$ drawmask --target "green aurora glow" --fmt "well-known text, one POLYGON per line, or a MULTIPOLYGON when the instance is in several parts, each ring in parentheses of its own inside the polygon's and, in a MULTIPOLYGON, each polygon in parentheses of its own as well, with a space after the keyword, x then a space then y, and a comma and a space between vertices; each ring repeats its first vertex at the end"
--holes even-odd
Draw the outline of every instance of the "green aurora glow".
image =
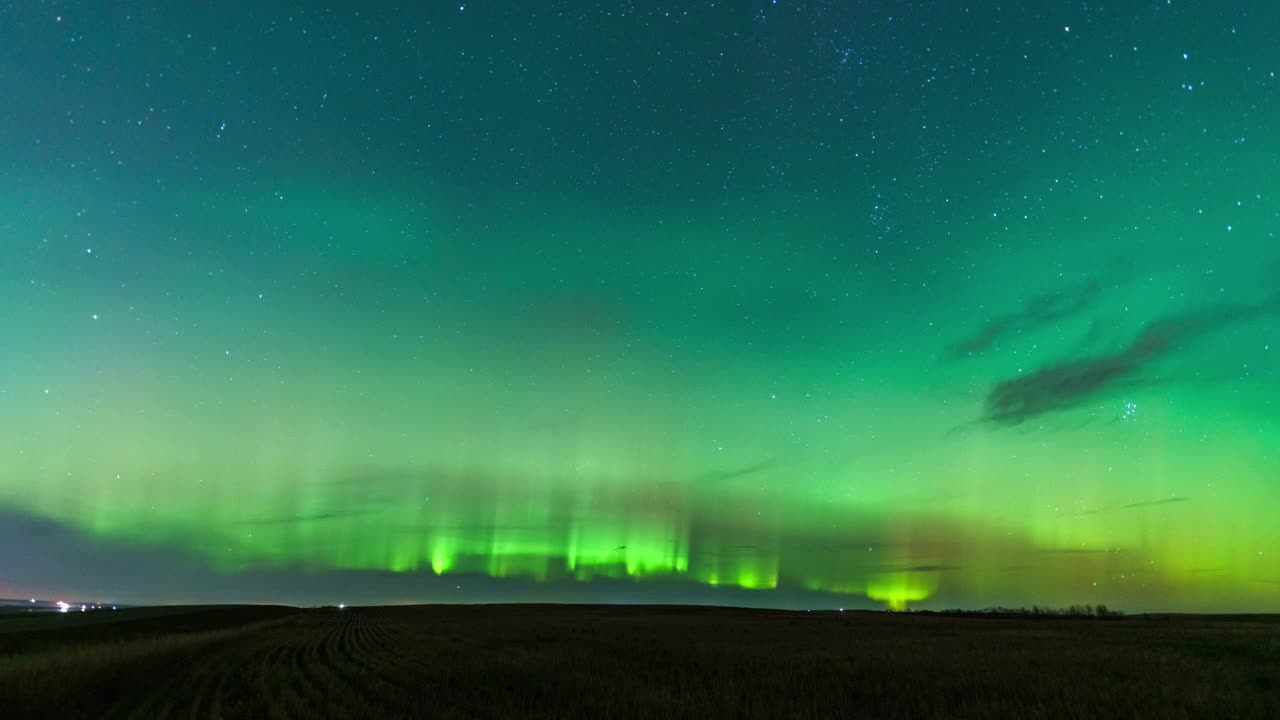
POLYGON ((1132 9, 976 8, 789 2, 639 4, 472 4, 411 11, 239 3, 202 10, 90 10, 23 3, 0 9, 0 506, 10 527, 40 526, 61 540, 10 540, 0 561, 0 594, 96 593, 138 601, 207 599, 520 600, 542 584, 571 600, 604 585, 637 602, 657 597, 715 603, 736 587, 735 602, 788 606, 845 596, 852 607, 1104 603, 1128 609, 1275 610, 1280 599, 1280 307, 1277 303, 1280 139, 1280 12, 1273 3, 1169 4, 1132 9), (76 572, 95 549, 138 565, 129 587, 76 572), (199 571, 197 581, 175 587, 145 559, 160 549, 199 571), (308 576, 311 590, 263 595, 251 580, 275 573, 308 576), (360 592, 349 574, 413 576, 413 590, 360 592))

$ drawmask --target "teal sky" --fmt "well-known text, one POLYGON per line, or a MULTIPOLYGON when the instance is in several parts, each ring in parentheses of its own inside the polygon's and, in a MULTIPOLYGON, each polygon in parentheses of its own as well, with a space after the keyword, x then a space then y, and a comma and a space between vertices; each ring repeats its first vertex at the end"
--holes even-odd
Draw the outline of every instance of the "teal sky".
POLYGON ((1271 3, 1024 6, 766 1, 756 2, 428 4, 411 8, 239 2, 182 6, 9 3, 0 14, 0 595, 158 602, 219 600, 300 602, 521 601, 710 602, 803 607, 941 607, 1100 602, 1129 610, 1274 611, 1280 601, 1280 282, 1276 169, 1280 160, 1280 8, 1271 3))

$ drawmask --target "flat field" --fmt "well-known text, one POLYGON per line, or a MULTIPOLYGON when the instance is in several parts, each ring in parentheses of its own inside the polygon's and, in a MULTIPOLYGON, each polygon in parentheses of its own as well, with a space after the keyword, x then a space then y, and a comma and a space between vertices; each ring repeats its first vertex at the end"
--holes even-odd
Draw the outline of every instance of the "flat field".
POLYGON ((1280 717, 1280 616, 1135 616, 1118 619, 953 617, 915 613, 800 612, 688 607, 500 605, 297 609, 263 606, 140 608, 88 613, 0 615, 0 715, 12 718, 407 718, 610 717, 1125 718, 1280 717))

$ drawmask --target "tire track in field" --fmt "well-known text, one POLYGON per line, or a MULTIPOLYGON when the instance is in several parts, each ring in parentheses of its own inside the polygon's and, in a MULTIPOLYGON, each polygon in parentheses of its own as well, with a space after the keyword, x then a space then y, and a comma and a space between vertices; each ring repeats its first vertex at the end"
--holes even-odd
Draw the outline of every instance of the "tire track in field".
MULTIPOLYGON (((430 636, 422 637, 418 644, 403 635, 394 636, 375 620, 372 624, 374 630, 381 639, 388 658, 395 659, 384 661, 395 675, 401 678, 410 695, 420 699, 445 691, 445 686, 450 683, 452 658, 459 657, 464 647, 471 644, 463 640, 450 623, 437 621, 430 624, 430 636), (429 648, 429 652, 423 652, 423 648, 429 648)), ((425 626, 419 621, 408 625, 412 630, 421 632, 425 626)))
POLYGON ((397 666, 391 659, 395 653, 389 634, 377 633, 377 637, 386 639, 383 643, 373 641, 375 624, 366 610, 348 609, 340 641, 326 647, 330 666, 356 687, 368 706, 386 713, 398 701, 402 701, 405 694, 418 695, 418 686, 405 674, 403 666, 397 666))
MULTIPOLYGON (((190 710, 186 716, 194 720, 202 720, 222 717, 222 708, 228 687, 236 687, 236 679, 243 681, 243 670, 253 656, 263 649, 259 638, 252 637, 247 644, 238 644, 217 655, 204 665, 206 672, 199 691, 191 695, 190 710)), ((182 717, 178 712, 175 716, 182 717)))
POLYGON ((287 694, 292 695, 293 715, 315 715, 358 714, 378 706, 377 698, 370 695, 356 679, 339 666, 351 621, 348 617, 338 617, 319 624, 305 640, 293 646, 285 659, 281 675, 287 694))
POLYGON ((347 701, 352 694, 359 696, 360 692, 351 682, 346 679, 336 666, 335 648, 340 648, 344 643, 351 617, 340 614, 332 623, 328 632, 323 635, 319 641, 310 645, 305 656, 305 660, 314 677, 323 677, 320 687, 326 701, 330 703, 347 701))
POLYGON ((368 612, 352 608, 330 618, 317 614, 303 616, 213 645, 181 666, 157 672, 151 689, 128 704, 115 706, 109 716, 166 720, 201 720, 225 717, 285 718, 343 715, 395 716, 395 708, 422 697, 427 688, 421 669, 405 655, 403 638, 398 641, 368 612))
POLYGON ((244 689, 247 694, 256 694, 267 716, 276 720, 287 720, 293 716, 288 710, 287 702, 283 702, 279 696, 282 684, 277 678, 274 671, 288 651, 287 647, 280 639, 273 644, 267 647, 258 655, 254 664, 250 682, 248 678, 244 689))
POLYGON ((382 631, 378 623, 365 612, 361 612, 355 616, 350 647, 351 652, 347 660, 359 669, 363 682, 380 697, 399 696, 420 694, 421 682, 415 682, 415 677, 405 671, 410 669, 403 663, 396 661, 400 654, 399 649, 390 641, 390 636, 382 631))
POLYGON ((406 691, 412 691, 415 687, 412 681, 394 661, 396 649, 391 642, 379 640, 376 631, 376 623, 367 612, 362 612, 356 617, 351 638, 351 654, 348 659, 359 670, 364 681, 381 696, 388 698, 400 695, 406 691))
POLYGON ((252 631, 249 635, 230 645, 221 652, 212 655, 189 675, 201 676, 193 692, 182 696, 188 698, 186 712, 175 711, 171 717, 199 720, 232 716, 241 717, 251 713, 257 715, 262 707, 272 707, 270 694, 257 695, 253 691, 257 668, 274 653, 283 651, 282 641, 293 634, 294 623, 263 627, 252 631))
POLYGON ((327 624, 316 627, 311 627, 306 635, 298 638, 296 643, 290 645, 289 650, 282 658, 283 663, 280 669, 281 684, 291 698, 293 715, 301 716, 316 715, 326 704, 326 695, 323 685, 323 679, 318 676, 318 669, 310 659, 314 649, 332 629, 327 624))
POLYGON ((422 696, 421 678, 412 673, 412 667, 396 660, 401 649, 366 609, 345 609, 339 628, 327 638, 326 642, 317 647, 311 660, 321 672, 340 678, 347 690, 343 697, 360 698, 360 703, 357 707, 365 712, 372 710, 390 716, 395 706, 404 704, 407 698, 417 699, 422 696))
POLYGON ((146 673, 147 682, 138 684, 147 687, 141 695, 119 701, 101 717, 107 718, 179 719, 212 717, 216 713, 215 702, 223 687, 232 680, 244 657, 254 649, 254 634, 270 630, 272 624, 257 624, 213 640, 206 645, 198 646, 157 668, 138 671, 146 673))
POLYGON ((257 676, 256 670, 260 663, 278 648, 281 634, 278 630, 255 637, 252 643, 225 658, 228 670, 220 674, 212 689, 206 715, 193 712, 193 719, 239 717, 246 717, 252 709, 254 715, 260 715, 263 708, 268 708, 270 696, 253 694, 253 686, 257 676))
POLYGON ((188 713, 182 713, 179 708, 175 708, 170 717, 182 717, 184 714, 192 720, 200 720, 207 717, 213 717, 213 703, 218 690, 225 682, 226 677, 230 672, 230 664, 224 659, 220 657, 203 663, 197 669, 190 671, 195 674, 191 679, 197 683, 194 692, 181 694, 177 697, 189 698, 190 709, 188 713))
POLYGON ((283 641, 274 657, 272 665, 265 669, 264 675, 268 677, 268 684, 274 684, 275 692, 271 697, 284 708, 286 717, 303 717, 312 710, 314 704, 303 684, 306 676, 300 676, 294 661, 295 657, 301 652, 301 648, 294 646, 306 642, 306 638, 300 636, 283 641))
POLYGON ((219 708, 229 706, 233 708, 230 712, 237 716, 270 717, 283 719, 316 714, 317 703, 299 681, 305 679, 294 666, 293 658, 304 650, 308 643, 314 642, 328 628, 316 624, 306 616, 277 628, 263 637, 241 657, 226 659, 240 664, 239 682, 223 688, 223 695, 216 703, 219 708))
MULTIPOLYGON (((329 682, 324 686, 326 690, 333 691, 331 699, 338 699, 345 702, 361 699, 371 707, 376 707, 375 701, 355 677, 343 669, 343 658, 349 654, 350 635, 353 624, 352 616, 347 613, 342 613, 320 643, 314 646, 308 659, 316 665, 316 670, 329 678, 329 682)), ((356 702, 356 709, 363 703, 356 702)))

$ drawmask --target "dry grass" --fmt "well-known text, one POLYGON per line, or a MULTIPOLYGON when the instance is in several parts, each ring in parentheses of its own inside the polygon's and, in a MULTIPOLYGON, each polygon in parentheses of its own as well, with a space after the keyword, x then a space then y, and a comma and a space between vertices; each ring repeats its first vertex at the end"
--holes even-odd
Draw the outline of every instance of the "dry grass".
MULTIPOLYGON (((433 606, 226 614, 215 619, 225 627, 205 627, 188 617, 182 631, 164 632, 162 619, 150 620, 158 634, 141 638, 119 623, 128 640, 73 644, 63 631, 49 630, 50 645, 40 650, 27 631, 22 653, 0 660, 0 695, 13 717, 391 717, 493 718, 506 717, 872 717, 876 718, 1013 717, 1123 718, 1280 717, 1280 625, 1271 618, 1134 617, 1121 619, 977 618, 869 613, 802 613, 694 608, 508 606, 470 607, 433 606)), ((0 632, 0 654, 6 653, 10 636, 0 632)))

